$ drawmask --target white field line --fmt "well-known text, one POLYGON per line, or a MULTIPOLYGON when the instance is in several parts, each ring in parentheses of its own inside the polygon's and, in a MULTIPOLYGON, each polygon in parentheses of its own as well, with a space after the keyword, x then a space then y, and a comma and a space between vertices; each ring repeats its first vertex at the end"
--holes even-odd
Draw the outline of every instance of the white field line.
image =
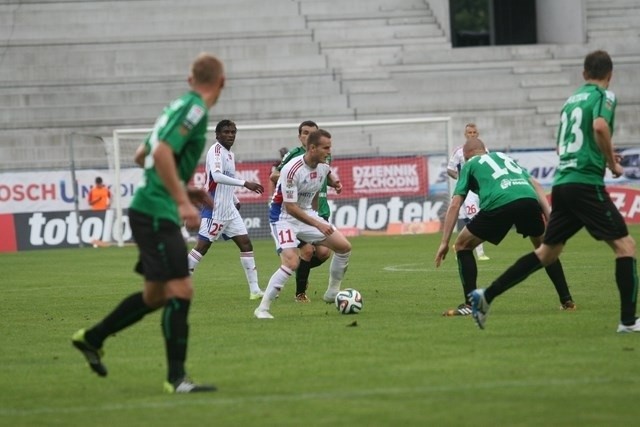
POLYGON ((165 400, 150 402, 133 402, 129 403, 82 406, 56 407, 43 406, 26 409, 20 409, 0 407, 0 417, 17 416, 32 416, 46 414, 67 414, 91 412, 95 413, 105 411, 111 412, 129 410, 158 409, 191 406, 227 406, 234 407, 241 405, 280 402, 294 402, 324 400, 340 400, 360 398, 409 395, 413 397, 417 395, 425 395, 474 390, 511 389, 522 389, 555 386, 560 387, 618 383, 628 385, 638 384, 638 379, 632 378, 619 379, 602 377, 604 378, 576 378, 562 379, 552 378, 543 380, 519 381, 505 381, 478 383, 462 383, 454 385, 438 386, 426 386, 399 388, 385 388, 362 390, 300 393, 259 396, 226 398, 221 396, 221 392, 207 394, 207 398, 192 396, 185 398, 179 398, 167 395, 165 400))

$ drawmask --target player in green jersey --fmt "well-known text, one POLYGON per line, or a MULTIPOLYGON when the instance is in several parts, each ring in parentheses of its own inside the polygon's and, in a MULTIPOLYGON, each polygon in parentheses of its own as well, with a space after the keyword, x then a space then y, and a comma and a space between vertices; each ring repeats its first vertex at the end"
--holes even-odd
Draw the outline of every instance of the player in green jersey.
MULTIPOLYGON (((488 241, 496 245, 500 243, 514 225, 519 234, 529 237, 535 249, 541 245, 545 227, 544 217, 549 217, 550 208, 543 190, 536 180, 507 155, 500 152, 487 153, 483 142, 477 138, 469 138, 463 146, 463 154, 466 162, 462 168, 444 222, 442 239, 435 258, 436 267, 440 266, 449 250, 449 244, 453 230, 456 224, 459 210, 470 190, 479 195, 480 210, 460 232, 454 244, 465 302, 457 311, 465 315, 471 313, 470 295, 477 287, 477 266, 473 251, 481 242, 488 241)), ((563 309, 575 310, 560 260, 546 267, 547 274, 553 283, 563 309)))
POLYGON ((202 53, 192 64, 188 80, 192 90, 168 105, 157 120, 151 133, 136 153, 135 161, 144 167, 144 175, 137 188, 129 210, 129 219, 134 239, 138 245, 139 255, 135 270, 144 276, 143 290, 127 297, 109 314, 92 328, 78 330, 72 337, 72 343, 86 358, 92 370, 100 376, 107 376, 107 370, 102 362, 104 341, 109 337, 142 319, 146 315, 160 308, 165 308, 162 317, 162 332, 164 336, 168 369, 164 390, 171 393, 190 393, 216 390, 215 386, 194 384, 187 376, 185 370, 189 326, 187 320, 193 289, 187 263, 187 248, 180 229, 183 222, 190 228, 196 228, 200 222, 199 211, 194 204, 210 204, 211 200, 204 190, 189 189, 185 186, 193 174, 204 148, 208 119, 208 111, 217 101, 225 82, 223 64, 214 56, 202 53))
MULTIPOLYGON (((311 302, 306 292, 308 287, 308 280, 311 268, 315 268, 325 262, 329 257, 331 253, 329 249, 323 246, 317 246, 301 242, 299 247, 300 251, 299 265, 296 271, 296 292, 295 301, 304 303, 311 302)), ((270 179, 274 184, 277 183, 282 168, 292 159, 306 153, 307 139, 310 133, 318 130, 318 126, 315 122, 308 120, 301 123, 298 128, 298 136, 301 146, 296 147, 285 154, 276 170, 271 174, 270 179)), ((325 180, 317 197, 317 211, 319 216, 329 222, 330 210, 327 198, 327 181, 325 180)), ((330 155, 327 159, 327 163, 331 163, 330 155)))
POLYGON ((636 316, 636 306, 638 286, 636 262, 635 241, 629 234, 624 219, 612 201, 604 185, 604 177, 607 167, 614 178, 623 175, 623 169, 617 158, 611 138, 613 130, 616 104, 616 96, 608 89, 614 67, 608 52, 597 50, 585 56, 583 74, 586 83, 567 99, 562 108, 557 139, 557 148, 559 163, 552 187, 552 211, 542 245, 533 252, 522 257, 499 277, 487 289, 478 289, 472 293, 472 303, 473 317, 480 328, 484 328, 490 305, 496 297, 522 281, 541 267, 550 265, 557 260, 569 238, 585 227, 591 236, 606 243, 612 248, 615 258, 615 279, 620 295, 620 315, 617 333, 640 332, 640 321, 636 316))

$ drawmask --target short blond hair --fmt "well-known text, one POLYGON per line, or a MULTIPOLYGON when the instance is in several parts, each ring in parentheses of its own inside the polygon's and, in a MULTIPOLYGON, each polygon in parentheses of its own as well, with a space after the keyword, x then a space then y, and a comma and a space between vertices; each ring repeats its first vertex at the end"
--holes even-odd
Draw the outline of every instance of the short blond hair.
POLYGON ((207 53, 200 53, 191 66, 190 74, 194 84, 211 84, 217 81, 224 73, 224 68, 222 63, 219 59, 212 55, 207 53))

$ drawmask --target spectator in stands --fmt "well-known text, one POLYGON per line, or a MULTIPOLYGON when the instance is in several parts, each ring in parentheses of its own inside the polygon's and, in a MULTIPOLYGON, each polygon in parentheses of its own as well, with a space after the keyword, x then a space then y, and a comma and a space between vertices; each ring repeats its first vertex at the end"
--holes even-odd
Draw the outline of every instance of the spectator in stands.
MULTIPOLYGON (((307 292, 309 284, 308 281, 311 269, 323 264, 330 257, 330 252, 329 248, 322 246, 319 247, 300 241, 299 250, 300 248, 298 267, 296 271, 296 286, 295 301, 302 303, 306 303, 310 302, 307 292)), ((318 125, 312 121, 308 120, 302 122, 298 128, 298 138, 301 144, 284 155, 281 162, 272 173, 269 180, 275 185, 277 182, 283 167, 292 159, 306 153, 308 135, 318 130, 318 125)), ((326 179, 321 189, 317 196, 313 201, 313 207, 325 221, 329 221, 330 213, 330 209, 327 200, 327 183, 326 179)), ((327 159, 327 163, 331 164, 331 154, 327 159)))
POLYGON ((282 263, 271 277, 261 302, 254 312, 254 316, 259 319, 273 319, 269 311, 271 304, 277 297, 299 262, 298 243, 302 241, 328 248, 334 251, 330 267, 329 283, 322 299, 328 303, 333 303, 339 290, 348 265, 351 252, 351 244, 342 233, 327 221, 320 217, 317 211, 312 207, 313 199, 326 183, 340 192, 342 187, 339 181, 334 179, 327 161, 331 151, 331 136, 329 132, 320 129, 310 133, 306 141, 307 149, 303 156, 297 156, 283 167, 277 183, 277 192, 270 209, 271 231, 282 263))
MULTIPOLYGON (((532 243, 537 249, 541 244, 545 226, 543 215, 548 218, 550 210, 544 191, 537 181, 533 178, 511 158, 500 152, 487 153, 483 142, 477 138, 469 138, 463 147, 463 153, 466 163, 462 169, 445 218, 441 243, 435 258, 436 267, 440 266, 449 249, 449 242, 457 220, 457 214, 461 204, 471 189, 478 193, 482 209, 459 233, 454 244, 462 284, 466 297, 465 305, 456 309, 462 315, 467 315, 471 311, 470 295, 477 287, 477 266, 472 251, 480 243, 487 241, 498 245, 513 226, 524 237, 529 236, 532 243)), ((556 289, 562 309, 569 310, 575 309, 560 261, 558 260, 546 268, 548 275, 556 289)))
POLYGON ((249 299, 254 300, 260 299, 264 295, 258 284, 258 276, 251 239, 248 234, 247 228, 239 212, 240 204, 235 194, 235 188, 242 187, 259 194, 263 194, 264 189, 261 184, 236 178, 235 158, 231 148, 234 144, 237 132, 236 124, 232 121, 224 119, 218 123, 215 130, 216 141, 207 152, 206 161, 206 177, 205 188, 213 200, 213 209, 205 206, 201 211, 201 219, 197 242, 194 248, 188 253, 188 262, 190 273, 194 270, 208 251, 212 244, 222 236, 225 240, 232 239, 240 251, 240 262, 244 269, 250 292, 249 299))
POLYGON ((617 100, 614 94, 608 89, 614 67, 608 52, 597 50, 586 55, 584 61, 583 76, 585 83, 564 102, 560 116, 560 126, 557 135, 557 148, 559 163, 552 187, 552 209, 543 244, 534 251, 520 258, 487 288, 475 290, 471 295, 473 316, 480 329, 484 328, 490 306, 495 298, 514 286, 542 267, 548 267, 557 261, 567 241, 584 227, 597 240, 604 240, 615 254, 615 280, 620 294, 620 321, 617 328, 617 333, 640 332, 640 320, 636 316, 636 307, 638 287, 635 241, 630 235, 623 217, 612 201, 604 185, 604 177, 607 167, 614 177, 620 177, 624 172, 611 140, 617 100))
MULTIPOLYGON (((478 212, 480 203, 477 194, 472 191, 469 191, 467 196, 460 211, 466 225, 478 212)), ((462 151, 462 146, 455 149, 450 158, 447 168, 447 173, 452 179, 457 180, 460 171, 465 161, 462 151)), ((475 138, 479 137, 479 132, 476 125, 473 123, 467 123, 464 130, 465 141, 470 138, 475 138)), ((483 261, 491 259, 485 254, 483 244, 479 244, 475 250, 478 260, 483 261)))
POLYGON ((187 261, 187 248, 179 227, 184 222, 189 227, 197 227, 200 221, 197 205, 213 203, 205 191, 185 186, 194 172, 205 146, 208 121, 208 111, 217 101, 225 83, 223 64, 214 56, 202 53, 192 63, 188 79, 191 90, 169 104, 156 121, 153 130, 135 153, 135 162, 145 167, 143 180, 137 188, 129 209, 129 219, 133 237, 138 246, 139 254, 136 270, 144 276, 143 291, 134 293, 127 297, 109 314, 91 328, 78 330, 72 337, 72 344, 83 354, 92 370, 100 376, 107 376, 107 370, 102 361, 104 340, 141 320, 144 316, 162 307, 164 311, 161 318, 168 370, 164 390, 170 393, 185 393, 215 391, 216 386, 195 384, 187 376, 185 370, 189 328, 187 321, 193 292, 187 261))
POLYGON ((97 211, 107 210, 110 206, 111 194, 109 189, 103 183, 103 179, 99 176, 95 178, 95 185, 91 189, 88 194, 88 202, 92 210, 97 211))

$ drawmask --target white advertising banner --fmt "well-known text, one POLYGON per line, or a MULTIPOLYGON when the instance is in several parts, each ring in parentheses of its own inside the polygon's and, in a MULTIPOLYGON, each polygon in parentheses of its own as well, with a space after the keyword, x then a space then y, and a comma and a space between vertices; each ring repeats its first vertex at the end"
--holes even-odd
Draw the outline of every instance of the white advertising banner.
MULTIPOLYGON (((35 172, 20 172, 0 173, 0 213, 48 212, 59 211, 74 211, 74 195, 72 177, 70 171, 37 171, 35 172)), ((96 176, 102 177, 104 184, 108 186, 114 195, 115 191, 113 187, 114 178, 111 171, 103 170, 80 170, 75 173, 78 184, 79 210, 90 210, 87 199, 89 191, 94 184, 96 176)), ((142 175, 142 169, 138 168, 121 169, 121 184, 119 189, 123 206, 129 206, 134 190, 142 175)))

